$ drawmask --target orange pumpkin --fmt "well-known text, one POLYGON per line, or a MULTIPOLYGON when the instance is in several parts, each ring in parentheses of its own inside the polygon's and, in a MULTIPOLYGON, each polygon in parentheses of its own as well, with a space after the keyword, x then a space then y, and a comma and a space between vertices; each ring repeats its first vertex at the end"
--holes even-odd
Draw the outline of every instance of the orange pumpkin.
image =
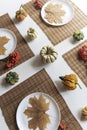
POLYGON ((26 10, 20 9, 16 11, 16 19, 19 21, 21 21, 25 19, 27 15, 28 14, 24 11, 26 10))

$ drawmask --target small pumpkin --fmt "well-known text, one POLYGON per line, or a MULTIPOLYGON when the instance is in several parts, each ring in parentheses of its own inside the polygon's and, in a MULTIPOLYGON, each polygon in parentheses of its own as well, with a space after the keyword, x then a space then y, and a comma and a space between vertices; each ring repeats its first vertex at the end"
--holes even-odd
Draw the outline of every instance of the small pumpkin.
POLYGON ((80 58, 85 62, 87 62, 87 45, 83 45, 79 50, 78 53, 80 58))
POLYGON ((29 28, 27 32, 28 37, 33 40, 34 39, 38 36, 38 35, 37 31, 33 28, 29 28))
POLYGON ((87 121, 87 106, 85 106, 82 110, 82 115, 87 121))
POLYGON ((20 21, 24 20, 27 16, 27 14, 24 9, 20 9, 16 11, 16 16, 15 16, 18 21, 20 21))
POLYGON ((63 81, 63 83, 64 85, 68 87, 68 88, 73 90, 74 89, 77 87, 78 84, 80 88, 81 88, 79 84, 78 83, 78 79, 76 75, 74 74, 70 74, 68 75, 58 77, 63 81))
POLYGON ((12 67, 19 62, 20 58, 20 56, 19 52, 14 52, 10 53, 10 55, 8 57, 8 59, 5 66, 7 67, 5 68, 11 68, 12 67))
POLYGON ((42 4, 39 0, 35 0, 35 4, 34 2, 36 8, 41 9, 42 8, 42 4))
POLYGON ((44 63, 51 63, 55 61, 57 59, 58 55, 57 51, 51 46, 46 46, 42 47, 42 48, 40 52, 40 54, 44 63))
POLYGON ((14 85, 17 81, 18 83, 19 77, 19 75, 15 72, 10 71, 10 72, 6 74, 6 79, 5 77, 6 82, 12 85, 14 85))
POLYGON ((83 40, 84 36, 83 32, 82 32, 79 30, 75 31, 73 34, 73 38, 77 41, 83 40))

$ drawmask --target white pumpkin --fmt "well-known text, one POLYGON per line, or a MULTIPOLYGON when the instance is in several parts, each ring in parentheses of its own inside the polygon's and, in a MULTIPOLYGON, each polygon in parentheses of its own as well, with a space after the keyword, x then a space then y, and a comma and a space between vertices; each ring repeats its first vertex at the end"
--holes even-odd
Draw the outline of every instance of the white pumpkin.
POLYGON ((55 61, 57 59, 58 55, 57 51, 51 46, 45 46, 41 49, 40 54, 44 63, 51 63, 55 61))
POLYGON ((29 28, 29 30, 27 32, 28 37, 33 40, 34 39, 38 36, 38 34, 34 28, 29 28))
POLYGON ((82 110, 82 114, 85 119, 87 120, 87 106, 85 106, 82 110))

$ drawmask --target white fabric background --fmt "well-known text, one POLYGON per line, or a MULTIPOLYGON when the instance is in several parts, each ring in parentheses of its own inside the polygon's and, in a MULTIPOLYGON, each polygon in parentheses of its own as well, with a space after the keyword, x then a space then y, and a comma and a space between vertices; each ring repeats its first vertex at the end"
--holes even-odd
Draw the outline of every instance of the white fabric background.
MULTIPOLYGON (((20 77, 20 79, 18 83, 12 87, 7 87, 7 88, 2 85, 2 81, 6 74, 4 74, 1 76, 0 77, 0 95, 4 94, 5 93, 11 89, 16 86, 23 81, 43 68, 45 68, 48 73, 53 80, 56 84, 58 89, 65 100, 71 111, 76 118, 82 126, 83 130, 87 130, 87 121, 81 121, 80 119, 81 113, 81 109, 85 106, 87 105, 87 87, 79 80, 80 86, 81 84, 82 89, 78 88, 72 91, 63 91, 63 88, 61 87, 60 86, 61 83, 58 77, 62 75, 68 74, 73 72, 69 66, 67 64, 62 57, 62 54, 73 48, 82 42, 82 41, 77 44, 73 44, 70 42, 72 37, 72 36, 68 38, 61 42, 62 43, 55 46, 55 47, 58 51, 59 55, 57 60, 52 64, 48 65, 41 65, 39 58, 39 53, 42 47, 46 45, 51 45, 51 43, 46 36, 30 17, 28 16, 24 21, 19 24, 16 24, 16 26, 24 38, 26 35, 27 30, 29 27, 33 27, 37 29, 39 34, 38 38, 33 41, 30 43, 28 43, 28 44, 35 55, 34 57, 30 59, 18 66, 11 70, 18 73, 20 77)), ((10 13, 9 14, 12 19, 15 17, 15 11, 19 9, 20 5, 25 3, 29 1, 30 0, 2 0, 2 1, 0 4, 0 15, 2 15, 6 13, 10 13)), ((87 5, 85 0, 80 0, 82 1, 76 0, 72 0, 87 16, 87 5)), ((0 112, 0 130, 8 130, 8 128, 5 122, 1 110, 0 112)), ((81 30, 83 31, 85 36, 84 41, 87 37, 87 27, 81 30)))

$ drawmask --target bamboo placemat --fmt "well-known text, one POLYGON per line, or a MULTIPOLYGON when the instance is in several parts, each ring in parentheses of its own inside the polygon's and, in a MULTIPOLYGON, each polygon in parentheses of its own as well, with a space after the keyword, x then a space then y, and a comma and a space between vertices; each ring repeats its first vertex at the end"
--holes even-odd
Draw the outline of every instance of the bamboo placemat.
POLYGON ((76 74, 77 72, 77 74, 87 87, 87 64, 79 58, 78 52, 79 48, 81 48, 85 43, 87 46, 87 41, 84 41, 84 42, 74 48, 63 55, 63 56, 65 60, 69 65, 75 72, 76 74))
MULTIPOLYGON (((46 24, 45 23, 41 18, 40 14, 40 10, 38 10, 34 7, 34 3, 33 0, 32 1, 27 3, 24 5, 23 6, 23 7, 27 12, 32 19, 38 24, 43 31, 48 37, 49 39, 53 44, 54 45, 55 45, 62 41, 73 34, 73 32, 77 30, 78 29, 80 29, 86 26, 87 24, 87 16, 74 4, 70 1, 69 2, 72 7, 73 7, 74 11, 74 19, 73 17, 72 21, 65 25, 56 27, 50 26, 46 24)), ((42 0, 42 3, 44 3, 48 0, 42 0)))
POLYGON ((61 114, 61 123, 63 123, 67 125, 68 126, 68 130, 82 130, 81 126, 79 124, 70 111, 62 97, 59 93, 50 77, 49 76, 43 68, 42 70, 35 74, 31 77, 26 80, 22 83, 11 90, 0 97, 0 106, 2 110, 4 116, 7 124, 10 130, 18 130, 16 123, 16 112, 18 105, 24 97, 25 97, 30 94, 34 92, 41 92, 46 93, 53 97, 56 101, 58 104, 60 108, 61 114))
MULTIPOLYGON (((16 66, 22 63, 30 58, 34 56, 33 52, 32 52, 27 43, 24 39, 19 32, 10 18, 8 14, 6 14, 0 17, 0 28, 6 28, 12 31, 13 31, 17 38, 17 45, 15 51, 19 52, 21 57, 21 59, 18 63, 17 65, 16 63, 16 66)), ((0 75, 1 75, 9 70, 10 69, 5 69, 5 62, 0 61, 0 75)))

